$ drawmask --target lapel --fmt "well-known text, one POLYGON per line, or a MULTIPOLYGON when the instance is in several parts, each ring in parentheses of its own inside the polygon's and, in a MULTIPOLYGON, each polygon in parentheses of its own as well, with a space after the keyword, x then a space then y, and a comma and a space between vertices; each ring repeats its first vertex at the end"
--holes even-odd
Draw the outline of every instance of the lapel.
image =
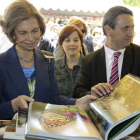
POLYGON ((106 67, 105 54, 104 47, 103 47, 99 50, 99 52, 100 50, 99 55, 97 59, 99 59, 95 62, 97 62, 96 67, 97 65, 97 70, 100 83, 103 82, 107 82, 106 71, 106 67))
POLYGON ((16 85, 20 91, 21 94, 24 95, 30 96, 28 87, 27 82, 25 77, 21 66, 17 55, 16 53, 15 46, 13 46, 5 53, 5 57, 4 59, 5 63, 5 67, 6 69, 13 81, 16 85))
POLYGON ((132 49, 134 48, 130 45, 131 46, 127 47, 124 53, 123 64, 122 65, 121 78, 123 78, 126 74, 130 73, 133 63, 133 58, 134 58, 132 49))
POLYGON ((48 85, 49 87, 49 82, 48 84, 49 80, 48 74, 49 70, 48 68, 49 62, 47 58, 46 59, 42 52, 38 49, 36 47, 35 52, 35 57, 34 55, 35 59, 35 67, 36 73, 35 71, 36 75, 36 80, 35 91, 35 95, 34 99, 38 101, 41 97, 41 93, 43 93, 42 91, 45 86, 45 89, 48 85), (48 81, 47 79, 48 76, 48 81))

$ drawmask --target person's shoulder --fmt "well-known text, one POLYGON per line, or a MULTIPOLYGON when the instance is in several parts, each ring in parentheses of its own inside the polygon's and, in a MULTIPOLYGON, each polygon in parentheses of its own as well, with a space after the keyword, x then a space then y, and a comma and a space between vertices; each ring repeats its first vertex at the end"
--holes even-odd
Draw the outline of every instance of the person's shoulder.
POLYGON ((0 53, 0 57, 3 57, 6 53, 7 51, 0 53))
POLYGON ((58 65, 62 60, 61 59, 63 58, 58 58, 60 59, 55 60, 55 65, 58 65))
POLYGON ((86 39, 90 41, 92 41, 93 37, 91 34, 87 34, 85 38, 86 39))
POLYGON ((50 63, 55 63, 55 60, 53 54, 49 52, 42 50, 40 50, 42 53, 44 57, 48 59, 49 63, 52 62, 50 63), (52 61, 51 62, 51 60, 52 60, 52 61))
POLYGON ((100 56, 101 51, 103 51, 103 48, 102 48, 100 49, 99 49, 85 56, 84 55, 84 59, 92 59, 97 57, 100 56))
POLYGON ((7 52, 2 52, 4 53, 0 53, 0 64, 3 60, 4 62, 5 53, 7 52))
POLYGON ((55 60, 56 60, 63 57, 64 55, 63 51, 60 45, 58 45, 55 49, 53 53, 53 54, 55 58, 55 60))
POLYGON ((89 40, 85 39, 84 38, 84 43, 93 44, 93 42, 89 40))
MULTIPOLYGON (((13 52, 14 46, 14 45, 7 50, 1 53, 0 54, 0 60, 3 58, 5 58, 5 55, 10 53, 13 52)), ((11 55, 13 55, 12 53, 11 55)))
POLYGON ((140 53, 140 46, 136 44, 132 43, 130 43, 130 46, 125 49, 127 49, 131 51, 133 51, 139 53, 140 53))
POLYGON ((55 67, 60 67, 60 66, 62 62, 63 61, 65 61, 63 59, 65 58, 63 57, 61 58, 60 58, 56 60, 55 61, 55 67))
POLYGON ((53 53, 54 54, 60 51, 62 51, 62 49, 60 45, 58 43, 53 53))
POLYGON ((51 43, 51 41, 46 37, 45 37, 40 41, 44 41, 46 44, 46 42, 51 43))
POLYGON ((60 58, 56 60, 55 59, 55 63, 57 63, 63 60, 61 59, 63 58, 60 58))
POLYGON ((140 49, 140 45, 134 44, 135 43, 130 43, 130 47, 136 48, 140 49))
POLYGON ((93 52, 83 57, 82 60, 86 65, 93 65, 91 64, 97 62, 101 55, 101 50, 100 49, 98 50, 93 52))

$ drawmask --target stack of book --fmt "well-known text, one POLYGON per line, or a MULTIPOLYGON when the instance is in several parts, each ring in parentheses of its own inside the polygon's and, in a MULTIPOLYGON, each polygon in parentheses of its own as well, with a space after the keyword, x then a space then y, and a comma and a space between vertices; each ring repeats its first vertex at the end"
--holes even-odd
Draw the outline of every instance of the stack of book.
POLYGON ((2 139, 3 138, 6 127, 10 124, 11 120, 0 120, 0 139, 2 139))
POLYGON ((65 106, 63 105, 57 105, 49 104, 38 102, 31 102, 29 105, 28 112, 24 109, 20 109, 17 115, 16 119, 13 119, 10 124, 7 128, 3 139, 16 139, 20 140, 24 139, 28 140, 32 139, 35 140, 42 139, 53 140, 51 139, 60 140, 104 140, 102 139, 109 140, 114 140, 125 139, 125 137, 129 135, 129 137, 135 136, 140 137, 140 132, 139 128, 140 120, 140 78, 130 74, 128 74, 117 83, 114 87, 112 93, 106 96, 99 98, 88 105, 88 109, 86 111, 78 106, 70 105, 65 106), (9 131, 9 128, 16 128, 12 130, 14 132, 9 131))

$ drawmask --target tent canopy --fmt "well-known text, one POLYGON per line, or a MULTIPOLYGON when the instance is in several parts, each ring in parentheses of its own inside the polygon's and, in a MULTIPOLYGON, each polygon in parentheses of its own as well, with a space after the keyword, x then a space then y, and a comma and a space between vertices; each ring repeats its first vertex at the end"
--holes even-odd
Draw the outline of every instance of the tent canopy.
POLYGON ((78 0, 69 0, 71 1, 61 0, 30 0, 31 3, 39 10, 46 10, 45 12, 49 11, 51 13, 56 13, 62 15, 72 15, 72 14, 76 16, 84 16, 88 17, 99 16, 103 16, 108 9, 112 7, 117 5, 124 6, 125 6, 132 10, 134 7, 129 6, 119 2, 118 0, 87 0, 83 2, 84 1, 78 0))
POLYGON ((60 9, 62 11, 66 10, 71 11, 75 10, 76 12, 80 12, 82 10, 84 12, 86 12, 90 11, 92 13, 96 12, 96 11, 100 13, 105 12, 111 7, 121 3, 116 0, 87 0, 83 2, 84 1, 78 0, 72 0, 68 1, 64 0, 49 0, 51 1, 45 0, 30 0, 31 3, 39 9, 43 8, 47 10, 51 8, 54 10, 60 9))
POLYGON ((75 15, 73 16, 86 17, 94 17, 95 16, 99 17, 102 16, 100 17, 104 16, 105 12, 100 13, 96 11, 93 13, 90 11, 85 12, 82 10, 81 9, 78 13, 76 10, 68 11, 66 8, 63 12, 61 9, 54 10, 51 8, 50 8, 46 10, 45 8, 42 8, 39 10, 41 14, 42 12, 44 15, 48 15, 48 11, 50 14, 51 15, 55 14, 60 15, 67 16, 71 16, 75 15))
POLYGON ((139 24, 140 24, 139 16, 140 10, 140 8, 133 7, 122 3, 117 0, 88 0, 84 1, 80 0, 72 0, 68 1, 64 0, 30 0, 31 3, 39 10, 44 10, 45 13, 43 14, 50 12, 50 14, 54 14, 54 13, 58 15, 71 16, 78 16, 89 17, 100 16, 104 16, 105 12, 110 8, 114 6, 124 6, 128 8, 133 11, 134 17, 135 26, 136 31, 138 29, 140 30, 139 24))
MULTIPOLYGON (((139 18, 140 8, 133 7, 122 3, 117 0, 88 0, 84 1, 80 0, 72 0, 68 1, 64 0, 29 0, 29 2, 33 4, 38 10, 42 10, 43 9, 46 13, 46 15, 49 11, 52 15, 53 14, 68 16, 79 16, 88 17, 92 17, 97 16, 95 17, 102 16, 103 16, 108 9, 114 6, 124 6, 132 10, 134 14, 134 18, 135 24, 139 29, 140 22, 139 18)), ((3 14, 5 9, 10 3, 14 1, 15 0, 5 0, 1 3, 0 8, 0 15, 2 15, 3 14)))

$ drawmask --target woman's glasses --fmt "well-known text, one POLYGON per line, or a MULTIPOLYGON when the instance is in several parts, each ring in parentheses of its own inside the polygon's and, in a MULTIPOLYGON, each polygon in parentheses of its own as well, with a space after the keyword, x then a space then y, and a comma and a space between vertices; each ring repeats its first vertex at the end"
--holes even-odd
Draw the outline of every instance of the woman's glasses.
POLYGON ((84 29, 81 30, 82 33, 86 33, 86 30, 84 29))

